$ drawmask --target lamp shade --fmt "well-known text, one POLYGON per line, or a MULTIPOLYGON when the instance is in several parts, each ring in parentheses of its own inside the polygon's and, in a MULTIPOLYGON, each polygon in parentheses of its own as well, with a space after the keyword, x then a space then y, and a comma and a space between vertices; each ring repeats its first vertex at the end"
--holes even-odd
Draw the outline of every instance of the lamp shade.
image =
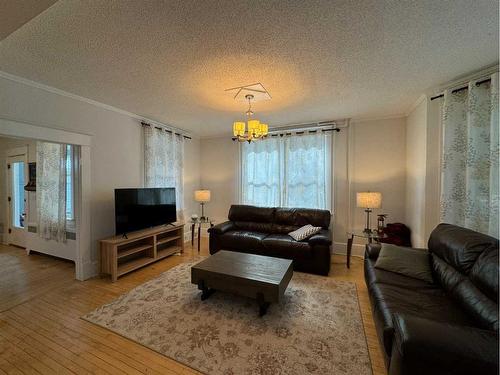
POLYGON ((233 127, 233 134, 235 137, 244 135, 245 131, 245 122, 241 122, 237 121, 238 122, 234 122, 233 127))
POLYGON ((380 208, 381 206, 382 198, 382 194, 379 192, 357 192, 356 197, 357 207, 362 208, 380 208))
POLYGON ((211 193, 210 190, 196 190, 194 195, 195 197, 195 201, 200 202, 209 202, 211 197, 211 193))
POLYGON ((248 123, 248 133, 254 135, 258 136, 260 133, 260 124, 259 120, 249 120, 248 123))

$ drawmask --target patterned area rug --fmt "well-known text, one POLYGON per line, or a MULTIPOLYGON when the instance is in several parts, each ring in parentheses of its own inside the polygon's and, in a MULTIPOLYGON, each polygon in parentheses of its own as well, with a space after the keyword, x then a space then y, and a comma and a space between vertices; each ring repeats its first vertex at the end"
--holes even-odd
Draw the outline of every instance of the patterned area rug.
POLYGON ((102 306, 82 318, 99 325, 197 370, 207 374, 239 375, 322 374, 371 374, 371 367, 354 283, 337 281, 324 277, 300 273, 295 273, 286 291, 284 302, 280 304, 271 304, 266 315, 259 319, 257 301, 219 292, 202 302, 196 286, 190 283, 190 264, 182 264, 139 286, 112 302, 102 306))

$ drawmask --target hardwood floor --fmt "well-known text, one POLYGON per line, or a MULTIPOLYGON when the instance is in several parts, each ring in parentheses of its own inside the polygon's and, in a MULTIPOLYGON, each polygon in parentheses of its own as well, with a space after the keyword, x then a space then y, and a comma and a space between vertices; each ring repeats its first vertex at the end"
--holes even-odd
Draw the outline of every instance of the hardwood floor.
MULTIPOLYGON (((80 319, 81 316, 180 263, 198 259, 198 255, 188 244, 183 255, 170 257, 121 278, 114 284, 107 279, 97 278, 83 282, 74 280, 74 264, 42 255, 33 254, 28 257, 23 249, 0 245, 0 374, 178 374, 199 374, 198 372, 111 332, 80 319)), ((363 261, 358 258, 353 259, 350 271, 345 267, 345 256, 335 256, 330 278, 352 281, 357 284, 360 306, 374 375, 386 373, 372 317, 366 288, 363 277, 363 261)), ((207 254, 207 244, 203 241, 201 254, 207 254)))

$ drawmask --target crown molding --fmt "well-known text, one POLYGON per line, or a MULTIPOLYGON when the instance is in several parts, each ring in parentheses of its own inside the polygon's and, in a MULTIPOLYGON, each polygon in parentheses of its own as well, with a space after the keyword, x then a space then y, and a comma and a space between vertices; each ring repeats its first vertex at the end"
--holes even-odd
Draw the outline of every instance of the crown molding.
POLYGON ((351 124, 361 123, 375 121, 388 120, 395 119, 406 118, 406 114, 402 113, 404 114, 396 114, 384 116, 365 117, 361 117, 357 118, 355 117, 351 118, 350 123, 351 124))
POLYGON ((175 132, 188 136, 193 137, 191 133, 183 129, 149 118, 103 103, 84 97, 47 85, 18 76, 0 70, 0 78, 2 78, 35 88, 58 95, 85 103, 110 111, 141 121, 164 127, 175 132))
POLYGON ((410 107, 406 112, 404 117, 408 117, 421 103, 427 99, 427 95, 426 94, 422 94, 410 107))
POLYGON ((488 67, 463 75, 457 77, 452 80, 435 86, 425 91, 427 95, 431 96, 439 94, 448 89, 452 89, 458 86, 462 86, 466 84, 470 81, 485 77, 495 73, 499 72, 499 65, 498 63, 488 67))

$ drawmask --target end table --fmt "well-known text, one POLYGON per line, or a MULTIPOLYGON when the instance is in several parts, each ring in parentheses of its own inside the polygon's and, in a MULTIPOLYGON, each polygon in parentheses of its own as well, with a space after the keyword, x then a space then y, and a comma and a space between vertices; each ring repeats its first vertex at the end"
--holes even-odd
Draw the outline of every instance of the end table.
POLYGON ((347 247, 347 268, 350 268, 350 261, 354 237, 364 238, 368 240, 368 243, 372 243, 374 241, 379 242, 380 239, 386 237, 385 233, 380 233, 376 231, 367 232, 363 230, 353 230, 351 231, 347 231, 348 238, 347 247))
POLYGON ((191 220, 191 237, 192 235, 191 241, 191 245, 194 246, 194 235, 196 227, 197 225, 198 227, 198 241, 197 245, 198 253, 200 252, 201 232, 202 225, 203 226, 208 227, 212 227, 214 226, 213 222, 209 219, 207 218, 203 218, 205 219, 201 219, 191 220))

